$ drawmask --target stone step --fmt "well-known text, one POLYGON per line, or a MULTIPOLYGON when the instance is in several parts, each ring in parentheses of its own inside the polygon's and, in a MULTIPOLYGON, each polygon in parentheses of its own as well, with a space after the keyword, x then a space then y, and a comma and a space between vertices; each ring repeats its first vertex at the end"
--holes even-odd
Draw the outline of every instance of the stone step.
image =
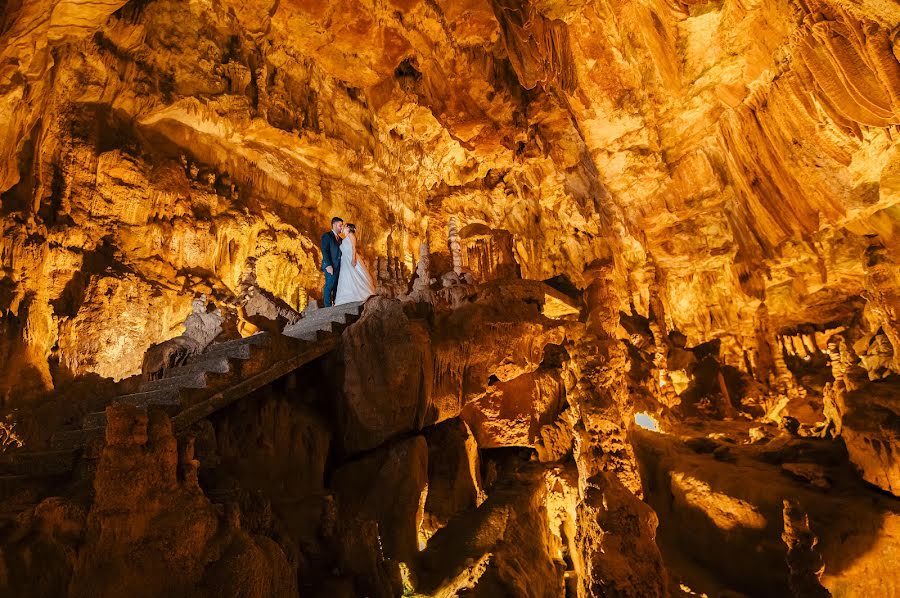
POLYGON ((261 332, 248 337, 210 344, 196 359, 199 361, 210 357, 225 356, 232 358, 246 359, 249 358, 249 347, 262 345, 269 341, 269 333, 261 332))
POLYGON ((191 405, 184 405, 172 419, 177 434, 189 429, 192 424, 247 396, 247 395, 260 388, 333 350, 337 341, 332 334, 320 341, 301 348, 285 358, 274 360, 266 367, 247 374, 238 382, 231 384, 204 398, 191 397, 191 405))
POLYGON ((86 414, 82 419, 82 428, 86 429, 93 428, 105 428, 107 421, 105 411, 95 412, 86 414))
POLYGON ((309 342, 317 342, 324 335, 333 334, 335 322, 329 320, 323 321, 309 321, 301 320, 300 322, 289 327, 286 327, 283 333, 286 336, 309 342))
POLYGON ((352 317, 359 316, 362 310, 363 302, 352 302, 354 303, 343 304, 338 306, 314 310, 305 314, 302 320, 307 320, 330 319, 334 321, 344 321, 348 317, 352 317))
POLYGON ((321 330, 325 332, 331 332, 333 326, 336 322, 330 319, 309 320, 303 319, 292 325, 286 326, 282 332, 282 334, 296 338, 296 334, 303 332, 316 331, 321 330))
MULTIPOLYGON (((205 361, 212 358, 223 357, 227 359, 249 360, 250 356, 250 352, 251 344, 246 344, 235 345, 227 347, 218 347, 201 355, 196 359, 205 361)), ((187 367, 193 364, 189 363, 183 367, 187 367)))
POLYGON ((113 399, 112 403, 122 403, 139 407, 145 408, 151 405, 178 405, 179 393, 177 388, 168 387, 160 389, 120 396, 113 399))
POLYGON ((167 373, 166 377, 146 382, 141 387, 142 392, 148 392, 157 390, 186 388, 199 389, 206 387, 206 372, 202 371, 183 373, 179 375, 171 375, 171 371, 167 373))
MULTIPOLYGON (((155 404, 168 405, 177 404, 179 387, 175 386, 167 386, 169 387, 157 388, 149 390, 142 390, 137 393, 126 395, 120 395, 106 401, 103 408, 111 404, 123 401, 129 404, 141 407, 151 404, 155 404)), ((87 413, 82 419, 82 428, 106 427, 105 411, 87 413)))
MULTIPOLYGON (((105 411, 88 413, 82 419, 82 427, 76 430, 58 431, 51 439, 51 447, 58 449, 78 448, 83 446, 90 440, 104 435, 107 422, 105 411)), ((119 396, 112 399, 109 403, 124 403, 145 409, 151 406, 179 406, 179 392, 178 388, 169 387, 160 389, 119 396)))
MULTIPOLYGON (((202 354, 198 360, 183 366, 172 368, 167 371, 167 377, 174 377, 192 373, 203 372, 218 374, 227 374, 231 369, 228 356, 222 355, 203 358, 202 354)), ((240 347, 247 348, 246 357, 235 357, 241 359, 245 359, 249 358, 249 346, 243 345, 240 347)))
POLYGON ((362 310, 363 302, 354 302, 333 307, 317 309, 307 313, 299 322, 285 327, 283 331, 283 335, 309 342, 315 342, 320 339, 319 331, 329 334, 334 333, 334 324, 344 325, 356 319, 362 310))
POLYGON ((0 456, 0 475, 21 477, 58 475, 70 471, 73 467, 76 454, 74 450, 54 450, 34 452, 18 451, 0 456))
POLYGON ((50 444, 53 449, 76 449, 82 447, 90 441, 102 437, 105 433, 105 426, 103 427, 83 428, 75 430, 60 431, 54 434, 51 438, 50 444))

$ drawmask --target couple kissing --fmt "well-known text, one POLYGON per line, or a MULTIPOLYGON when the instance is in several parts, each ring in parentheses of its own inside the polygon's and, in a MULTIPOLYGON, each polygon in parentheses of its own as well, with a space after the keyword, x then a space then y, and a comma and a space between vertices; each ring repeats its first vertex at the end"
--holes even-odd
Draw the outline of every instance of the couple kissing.
POLYGON ((322 260, 322 270, 325 275, 325 283, 323 291, 323 307, 354 302, 363 301, 375 292, 372 279, 357 251, 356 225, 349 223, 345 224, 341 217, 333 217, 331 223, 331 229, 323 234, 321 242, 322 260))

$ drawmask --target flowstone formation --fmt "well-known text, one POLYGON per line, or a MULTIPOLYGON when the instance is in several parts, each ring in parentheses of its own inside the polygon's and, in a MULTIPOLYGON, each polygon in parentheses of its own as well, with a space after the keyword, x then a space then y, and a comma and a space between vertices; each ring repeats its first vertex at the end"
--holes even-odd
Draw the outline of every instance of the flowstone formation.
POLYGON ((379 596, 900 596, 900 7, 880 0, 691 1, 585 0, 242 0, 9 0, 0 7, 0 595, 379 596), (378 287, 365 304, 322 310, 319 240, 334 215, 359 224, 359 249, 378 287))

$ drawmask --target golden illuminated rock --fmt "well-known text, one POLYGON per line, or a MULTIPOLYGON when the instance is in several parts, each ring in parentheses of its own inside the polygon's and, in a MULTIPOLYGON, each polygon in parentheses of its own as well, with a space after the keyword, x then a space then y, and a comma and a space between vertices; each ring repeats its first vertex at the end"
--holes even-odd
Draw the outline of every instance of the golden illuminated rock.
POLYGON ((406 593, 565 596, 761 593, 896 592, 900 392, 900 7, 884 0, 809 0, 798 2, 583 0, 190 0, 10 0, 0 5, 0 496, 14 540, 0 546, 0 591, 26 596, 134 593, 151 576, 149 591, 190 594, 390 596, 406 593), (280 329, 314 316, 323 283, 319 239, 335 214, 358 226, 359 249, 379 287, 352 322, 340 318, 293 346, 280 329), (201 293, 222 311, 220 342, 263 331, 235 353, 190 355, 173 375, 143 387, 137 378, 149 347, 177 336, 201 293), (108 440, 59 449, 60 440, 106 429, 108 440), (118 584, 102 573, 106 561, 137 564, 118 584), (151 411, 104 410, 118 396, 151 411), (202 414, 170 431, 184 408, 202 414), (159 558, 141 554, 141 546, 168 547, 159 558), (858 509, 862 522, 854 527, 839 518, 858 509), (31 587, 26 581, 41 567, 49 572, 31 587), (852 530, 852 548, 837 541, 852 530))

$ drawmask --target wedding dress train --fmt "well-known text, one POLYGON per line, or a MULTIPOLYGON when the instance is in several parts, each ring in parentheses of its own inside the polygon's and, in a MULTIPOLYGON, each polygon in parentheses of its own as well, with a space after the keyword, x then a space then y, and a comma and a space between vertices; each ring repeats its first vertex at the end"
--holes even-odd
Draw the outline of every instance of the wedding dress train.
POLYGON ((337 305, 360 301, 363 301, 374 293, 374 286, 370 275, 365 267, 361 258, 357 255, 357 262, 355 267, 351 264, 353 251, 350 239, 346 239, 340 244, 341 256, 341 264, 334 304, 337 305))

